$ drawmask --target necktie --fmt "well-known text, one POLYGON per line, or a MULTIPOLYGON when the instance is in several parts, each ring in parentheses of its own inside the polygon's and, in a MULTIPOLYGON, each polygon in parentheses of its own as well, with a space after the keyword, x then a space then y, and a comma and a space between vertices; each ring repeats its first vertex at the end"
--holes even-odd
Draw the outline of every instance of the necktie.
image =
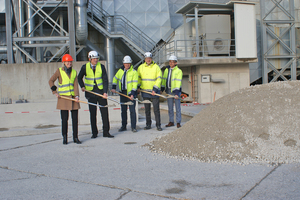
POLYGON ((126 90, 126 74, 127 70, 124 70, 124 74, 122 80, 122 90, 126 90))
POLYGON ((171 78, 172 70, 170 67, 168 79, 168 85, 167 83, 168 88, 171 88, 171 78))

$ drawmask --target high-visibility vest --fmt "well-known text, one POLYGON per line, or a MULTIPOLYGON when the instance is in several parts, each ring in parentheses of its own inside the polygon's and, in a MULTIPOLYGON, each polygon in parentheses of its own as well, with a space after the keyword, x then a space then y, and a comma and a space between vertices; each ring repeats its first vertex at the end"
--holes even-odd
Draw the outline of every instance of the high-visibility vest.
MULTIPOLYGON (((136 70, 134 70, 132 64, 131 67, 127 70, 126 75, 126 81, 127 95, 131 94, 132 89, 134 91, 138 90, 137 89, 138 81, 138 74, 136 70)), ((117 73, 115 75, 113 79, 113 81, 112 85, 116 85, 118 84, 120 90, 122 90, 122 78, 124 74, 124 70, 123 69, 119 69, 117 73)))
MULTIPOLYGON (((182 78, 183 74, 181 69, 179 69, 177 65, 172 69, 171 80, 171 92, 173 92, 175 90, 180 90, 182 86, 182 78)), ((167 80, 169 69, 170 68, 166 68, 164 72, 162 83, 162 87, 168 88, 167 87, 167 80)))
POLYGON ((100 62, 97 62, 95 73, 94 73, 92 68, 90 62, 86 64, 86 68, 85 85, 85 89, 90 91, 93 90, 95 84, 95 80, 99 89, 102 90, 103 88, 102 70, 100 62))
POLYGON ((154 87, 155 88, 159 90, 160 90, 161 84, 162 73, 160 68, 157 64, 153 62, 148 66, 145 62, 138 67, 138 84, 142 90, 152 91, 154 87))
POLYGON ((72 69, 70 79, 69 77, 64 70, 61 69, 63 68, 59 68, 60 74, 62 79, 62 83, 60 84, 59 82, 58 87, 58 93, 59 95, 72 96, 70 95, 75 96, 74 89, 74 83, 76 76, 76 70, 72 69))

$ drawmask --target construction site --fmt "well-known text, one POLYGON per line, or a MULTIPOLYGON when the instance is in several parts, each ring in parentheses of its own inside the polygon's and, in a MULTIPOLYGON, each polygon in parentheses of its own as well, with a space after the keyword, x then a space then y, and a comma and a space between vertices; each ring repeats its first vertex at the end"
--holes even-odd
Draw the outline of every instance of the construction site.
MULTIPOLYGON (((300 31, 300 2, 292 0, 239 1, 219 0, 190 1, 186 0, 125 0, 0 0, 0 99, 0 199, 174 199, 298 199, 300 182, 300 84, 299 79, 300 31), (182 127, 164 127, 169 122, 166 98, 161 98, 160 104, 162 131, 156 131, 152 115, 152 129, 145 130, 145 109, 141 95, 136 106, 137 118, 137 132, 117 132, 121 125, 120 97, 109 92, 108 106, 111 140, 101 136, 92 140, 89 109, 87 104, 80 103, 78 125, 80 144, 71 141, 68 145, 62 145, 60 110, 56 109, 57 98, 50 90, 48 80, 56 70, 62 66, 62 56, 69 53, 74 59, 72 68, 79 72, 82 66, 88 62, 88 51, 97 51, 107 71, 110 91, 114 75, 122 65, 122 60, 125 55, 131 56, 135 70, 144 62, 143 53, 150 51, 153 55, 153 59, 163 71, 168 64, 168 58, 174 54, 178 59, 178 66, 183 72, 182 91, 189 99, 181 102, 182 127)), ((102 122, 100 113, 97 108, 97 124, 101 132, 102 122)), ((69 138, 72 138, 72 120, 69 119, 69 138)), ((84 92, 79 91, 80 101, 86 101, 84 92)))

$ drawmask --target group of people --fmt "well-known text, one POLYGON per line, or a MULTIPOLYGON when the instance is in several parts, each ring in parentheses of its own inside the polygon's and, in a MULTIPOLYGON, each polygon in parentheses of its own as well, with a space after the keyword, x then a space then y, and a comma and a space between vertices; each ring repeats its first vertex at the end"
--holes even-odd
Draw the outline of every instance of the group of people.
MULTIPOLYGON (((90 119, 92 134, 92 138, 98 137, 97 118, 97 102, 100 107, 100 111, 102 119, 103 128, 103 137, 113 138, 114 136, 109 133, 110 128, 107 104, 108 82, 108 78, 105 66, 99 62, 99 54, 95 51, 89 51, 88 56, 89 62, 82 66, 78 76, 76 70, 72 69, 72 63, 73 59, 70 54, 65 54, 62 58, 63 67, 58 68, 48 82, 53 94, 57 96, 57 109, 60 109, 62 128, 63 144, 68 144, 68 138, 67 140, 69 111, 71 110, 73 134, 73 143, 82 144, 78 138, 78 109, 80 109, 79 100, 79 86, 84 93, 89 105, 90 119), (58 79, 58 87, 53 83, 58 79)), ((169 64, 164 71, 163 77, 160 67, 152 60, 152 55, 149 51, 144 54, 145 62, 139 66, 137 71, 133 68, 131 56, 125 56, 123 59, 123 66, 118 70, 113 79, 111 92, 120 94, 122 125, 119 132, 127 130, 127 113, 128 105, 124 102, 133 102, 129 106, 131 122, 131 128, 132 132, 137 132, 136 123, 136 112, 135 110, 137 94, 141 93, 144 100, 148 100, 152 102, 155 118, 157 131, 162 131, 159 104, 159 97, 161 92, 165 91, 167 95, 172 95, 167 100, 168 104, 169 122, 166 127, 175 126, 174 119, 174 103, 175 101, 177 129, 181 127, 181 116, 180 99, 181 91, 182 71, 178 68, 176 56, 169 56, 169 64), (117 85, 119 90, 117 92, 117 85)), ((143 130, 151 129, 151 103, 145 103, 146 126, 143 130)))

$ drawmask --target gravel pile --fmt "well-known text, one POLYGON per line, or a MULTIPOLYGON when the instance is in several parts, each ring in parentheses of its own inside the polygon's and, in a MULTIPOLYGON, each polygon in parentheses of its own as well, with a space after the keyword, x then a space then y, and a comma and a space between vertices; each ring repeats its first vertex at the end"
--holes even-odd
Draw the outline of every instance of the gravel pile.
POLYGON ((205 162, 215 162, 222 163, 226 162, 243 164, 258 163, 266 163, 271 164, 299 162, 300 156, 300 81, 285 81, 249 87, 232 93, 219 99, 203 110, 179 129, 153 141, 150 145, 150 150, 168 155, 174 157, 196 159, 205 162))

